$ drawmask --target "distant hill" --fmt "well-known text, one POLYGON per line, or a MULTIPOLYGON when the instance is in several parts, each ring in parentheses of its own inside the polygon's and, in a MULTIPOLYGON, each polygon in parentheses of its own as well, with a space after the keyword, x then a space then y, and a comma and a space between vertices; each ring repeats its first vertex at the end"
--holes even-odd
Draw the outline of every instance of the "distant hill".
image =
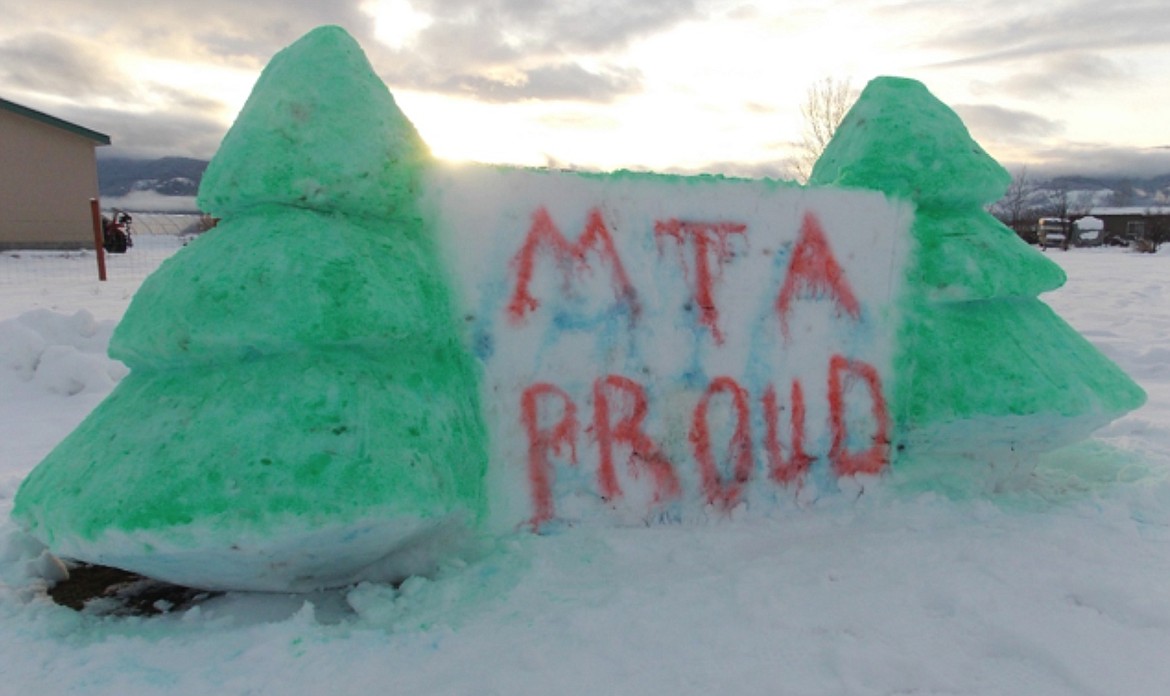
POLYGON ((1146 205, 1164 205, 1170 198, 1170 172, 1158 176, 1143 178, 1073 176, 1065 176, 1036 182, 1037 188, 1049 193, 1062 191, 1079 192, 1082 200, 1097 205, 1141 206, 1146 205))
MULTIPOLYGON (((150 160, 119 158, 98 159, 99 194, 105 198, 120 198, 136 192, 150 192, 163 196, 195 197, 203 174, 208 164, 206 160, 178 157, 166 157, 150 160)), ((1073 200, 1082 208, 1100 205, 1138 205, 1163 204, 1170 199, 1170 172, 1159 176, 1144 178, 1065 176, 1047 180, 1032 180, 1030 196, 1033 205, 1040 206, 1062 190, 1070 193, 1073 200)))
POLYGON ((181 157, 165 157, 150 160, 119 158, 99 158, 97 162, 100 196, 105 197, 122 197, 134 192, 148 191, 167 196, 195 196, 208 161, 181 157))

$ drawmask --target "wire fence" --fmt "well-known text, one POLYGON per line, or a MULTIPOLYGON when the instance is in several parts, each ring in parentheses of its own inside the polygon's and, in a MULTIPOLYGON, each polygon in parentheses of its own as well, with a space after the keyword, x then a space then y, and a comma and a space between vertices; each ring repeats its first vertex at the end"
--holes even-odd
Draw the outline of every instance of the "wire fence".
MULTIPOLYGON (((144 279, 152 273, 167 259, 212 225, 210 218, 196 214, 133 213, 130 228, 131 245, 122 253, 103 253, 107 280, 99 281, 97 254, 94 250, 30 250, 12 249, 0 251, 0 321, 35 308, 70 313, 82 308, 103 319, 117 319, 144 279)), ((112 218, 113 211, 102 212, 112 218)))
MULTIPOLYGON (((108 280, 139 283, 159 266, 163 261, 214 224, 207 216, 195 214, 155 213, 133 213, 129 225, 130 246, 118 253, 104 252, 104 263, 108 280)), ((48 282, 60 282, 98 280, 98 264, 96 251, 91 249, 50 251, 13 249, 0 252, 0 286, 42 285, 48 282)), ((112 218, 117 211, 103 211, 104 216, 112 218)))

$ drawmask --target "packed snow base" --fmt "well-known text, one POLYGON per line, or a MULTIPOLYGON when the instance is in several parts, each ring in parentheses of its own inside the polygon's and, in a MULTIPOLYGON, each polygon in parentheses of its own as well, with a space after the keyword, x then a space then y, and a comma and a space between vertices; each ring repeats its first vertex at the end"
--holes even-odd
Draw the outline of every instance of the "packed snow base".
POLYGON ((221 224, 150 277, 111 339, 111 354, 132 370, 107 399, 28 476, 16 498, 12 515, 60 556, 121 567, 180 584, 215 589, 295 590, 399 579, 427 568, 469 534, 600 520, 621 524, 691 519, 814 498, 887 470, 896 449, 913 454, 1041 450, 1077 437, 1141 404, 1141 390, 1034 297, 1063 276, 1053 267, 1022 283, 1011 268, 979 269, 981 253, 1045 270, 1042 261, 981 209, 1006 186, 1006 173, 969 138, 960 120, 916 82, 883 77, 866 89, 813 173, 818 184, 855 188, 802 189, 782 183, 622 174, 593 176, 483 168, 447 172, 436 165, 355 42, 339 28, 325 26, 278 54, 266 69, 203 179, 199 201, 221 224), (1027 326, 1058 350, 1054 366, 1029 359, 1027 326))
POLYGON ((126 370, 105 356, 106 343, 133 289, 87 280, 6 287, 0 295, 0 443, 0 668, 4 693, 165 694, 367 694, 373 691, 436 694, 709 694, 723 689, 745 694, 1116 694, 1162 696, 1170 679, 1170 487, 1170 325, 1170 252, 1153 256, 1103 248, 1055 254, 1070 282, 1043 299, 1147 389, 1150 402, 1080 443, 1046 455, 976 470, 942 494, 903 492, 899 470, 860 497, 826 496, 811 511, 790 507, 744 510, 703 523, 635 528, 578 527, 512 535, 457 555, 438 572, 397 587, 375 583, 305 595, 230 593, 189 610, 149 619, 102 616, 101 601, 80 615, 45 598, 41 546, 21 533, 6 516, 20 481, 96 405, 126 370))

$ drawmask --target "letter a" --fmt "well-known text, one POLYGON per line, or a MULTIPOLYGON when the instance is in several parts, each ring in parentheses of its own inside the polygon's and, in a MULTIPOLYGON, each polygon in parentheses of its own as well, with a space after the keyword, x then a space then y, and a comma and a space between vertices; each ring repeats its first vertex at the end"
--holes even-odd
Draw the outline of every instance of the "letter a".
POLYGON ((782 333, 785 339, 789 337, 788 317, 793 302, 799 289, 804 288, 818 294, 832 295, 837 306, 856 320, 860 318, 860 306, 845 277, 843 269, 834 257, 819 221, 813 213, 807 212, 804 217, 799 237, 791 258, 784 283, 776 302, 776 310, 780 320, 782 333))

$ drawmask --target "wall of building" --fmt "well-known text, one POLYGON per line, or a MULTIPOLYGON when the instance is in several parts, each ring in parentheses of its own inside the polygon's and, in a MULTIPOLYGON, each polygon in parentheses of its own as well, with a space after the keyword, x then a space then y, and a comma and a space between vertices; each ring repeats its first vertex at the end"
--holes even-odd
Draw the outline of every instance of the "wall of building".
POLYGON ((0 109, 0 248, 93 248, 92 224, 89 200, 99 196, 94 142, 86 138, 0 109))

